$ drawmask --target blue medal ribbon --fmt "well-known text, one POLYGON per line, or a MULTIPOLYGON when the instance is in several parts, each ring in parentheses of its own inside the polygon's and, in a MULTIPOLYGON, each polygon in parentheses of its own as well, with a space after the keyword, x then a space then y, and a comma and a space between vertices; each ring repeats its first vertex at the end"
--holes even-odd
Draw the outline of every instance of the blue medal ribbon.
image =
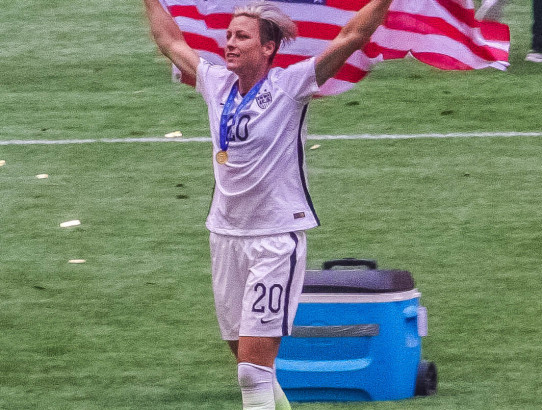
MULTIPOLYGON (((220 122, 220 133, 219 137, 220 147, 222 151, 227 151, 229 143, 228 136, 228 119, 238 91, 238 81, 236 81, 232 88, 224 106, 220 122)), ((243 108, 253 101, 265 80, 265 77, 254 85, 251 89, 243 98, 241 102, 235 111, 232 125, 236 123, 240 113, 243 108)))

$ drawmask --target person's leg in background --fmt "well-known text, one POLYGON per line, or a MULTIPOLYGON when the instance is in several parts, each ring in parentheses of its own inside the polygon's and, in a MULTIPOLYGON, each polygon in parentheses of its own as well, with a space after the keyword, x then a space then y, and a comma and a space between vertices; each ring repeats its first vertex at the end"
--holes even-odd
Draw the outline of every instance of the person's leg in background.
POLYGON ((538 63, 542 63, 542 0, 533 0, 533 14, 532 37, 532 50, 527 55, 525 60, 538 63))

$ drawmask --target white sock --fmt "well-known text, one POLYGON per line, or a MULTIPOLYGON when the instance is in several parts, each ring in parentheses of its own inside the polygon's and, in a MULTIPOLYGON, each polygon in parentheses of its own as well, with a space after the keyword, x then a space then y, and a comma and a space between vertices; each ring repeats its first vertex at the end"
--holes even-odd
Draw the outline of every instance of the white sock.
POLYGON ((261 366, 246 362, 238 363, 238 380, 242 393, 243 409, 264 410, 275 410, 275 403, 273 391, 273 383, 274 373, 272 368, 261 366))
POLYGON ((273 367, 273 391, 275 403, 275 410, 292 410, 289 402, 277 379, 276 374, 276 369, 277 368, 273 367))

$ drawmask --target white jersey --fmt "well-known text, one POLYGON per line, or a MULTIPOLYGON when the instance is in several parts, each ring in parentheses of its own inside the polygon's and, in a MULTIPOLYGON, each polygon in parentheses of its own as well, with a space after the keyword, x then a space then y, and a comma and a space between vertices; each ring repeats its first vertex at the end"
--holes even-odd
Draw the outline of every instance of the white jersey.
MULTIPOLYGON (((220 65, 213 65, 202 59, 198 65, 196 88, 202 95, 207 104, 213 147, 213 158, 215 185, 212 203, 206 225, 211 232, 225 235, 242 236, 270 235, 309 229, 320 225, 314 210, 307 186, 304 152, 307 130, 305 119, 308 104, 313 94, 319 90, 315 74, 315 60, 312 58, 285 68, 272 68, 254 100, 240 111, 237 123, 231 124, 230 117, 228 138, 229 142, 227 163, 220 165, 215 158, 220 149, 220 121, 222 112, 230 91, 237 80, 237 75, 220 65)), ((243 98, 238 92, 232 108, 231 117, 243 98)))

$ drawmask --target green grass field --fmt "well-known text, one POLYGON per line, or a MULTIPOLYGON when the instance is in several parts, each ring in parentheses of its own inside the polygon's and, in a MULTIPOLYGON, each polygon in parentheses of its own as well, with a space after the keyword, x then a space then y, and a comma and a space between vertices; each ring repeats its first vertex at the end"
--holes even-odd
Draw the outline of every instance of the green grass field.
MULTIPOLYGON (((106 143, 55 145, 0 145, 0 220, 0 409, 240 409, 234 360, 219 336, 212 303, 208 234, 204 225, 213 184, 209 143, 106 143), (59 223, 80 218, 80 227, 62 229, 59 223), (68 264, 70 259, 86 259, 85 264, 68 264), (49 179, 35 178, 45 172, 49 179)), ((338 404, 293 404, 298 409, 539 409, 542 405, 542 348, 541 255, 542 141, 540 137, 319 141, 321 148, 307 151, 311 194, 323 226, 309 232, 308 267, 319 268, 323 260, 340 257, 377 258, 381 267, 411 270, 429 313, 429 336, 423 340, 423 357, 437 363, 440 378, 438 395, 395 402, 338 404)), ((22 0, 3 4, 0 19, 0 140, 53 140, 152 137, 181 129, 186 137, 209 135, 205 106, 193 89, 170 82, 169 65, 158 55, 150 39, 139 1, 113 2, 98 1, 22 0)), ((353 90, 341 96, 316 100, 311 106, 310 134, 354 134, 542 131, 540 92, 542 66, 522 61, 530 46, 530 1, 518 0, 507 6, 505 18, 512 30, 511 66, 508 71, 441 72, 409 60, 383 64, 353 90)))

